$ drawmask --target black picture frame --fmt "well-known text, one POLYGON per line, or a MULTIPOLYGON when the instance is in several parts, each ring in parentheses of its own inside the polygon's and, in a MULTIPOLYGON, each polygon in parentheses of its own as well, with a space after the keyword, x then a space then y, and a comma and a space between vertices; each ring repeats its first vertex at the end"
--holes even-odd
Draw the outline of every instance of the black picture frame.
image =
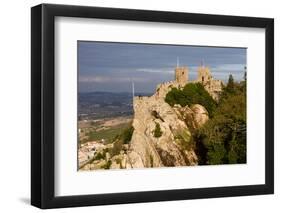
POLYGON ((50 208, 70 207, 113 204, 147 202, 177 200, 187 199, 210 198, 267 194, 274 194, 274 20, 269 18, 246 17, 202 14, 155 11, 123 9, 119 9, 96 7, 57 5, 49 4, 42 4, 31 8, 31 124, 31 204, 37 207, 45 209, 50 208), (63 196, 57 197, 54 194, 55 185, 54 156, 55 109, 54 60, 55 60, 54 27, 55 17, 59 16, 68 17, 93 18, 123 20, 154 22, 211 25, 245 27, 256 28, 264 28, 266 33, 265 63, 265 83, 266 103, 265 110, 266 120, 265 151, 265 184, 259 185, 231 186, 207 188, 136 192, 104 194, 63 196))

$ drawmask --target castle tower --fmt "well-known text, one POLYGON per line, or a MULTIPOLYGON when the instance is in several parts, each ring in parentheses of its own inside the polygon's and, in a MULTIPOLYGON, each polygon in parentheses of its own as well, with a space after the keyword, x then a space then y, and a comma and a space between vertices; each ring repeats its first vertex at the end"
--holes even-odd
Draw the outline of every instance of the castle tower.
POLYGON ((218 101, 220 95, 222 90, 222 86, 223 84, 221 80, 213 79, 211 72, 209 67, 207 67, 202 64, 198 67, 198 73, 197 82, 200 82, 213 98, 214 100, 218 101))
POLYGON ((202 65, 200 66, 199 66, 198 70, 198 74, 197 81, 201 82, 203 85, 208 82, 212 80, 212 77, 209 67, 207 67, 203 65, 202 65))
POLYGON ((183 87, 187 83, 188 79, 188 71, 187 67, 178 67, 178 65, 175 69, 175 80, 179 85, 183 87))

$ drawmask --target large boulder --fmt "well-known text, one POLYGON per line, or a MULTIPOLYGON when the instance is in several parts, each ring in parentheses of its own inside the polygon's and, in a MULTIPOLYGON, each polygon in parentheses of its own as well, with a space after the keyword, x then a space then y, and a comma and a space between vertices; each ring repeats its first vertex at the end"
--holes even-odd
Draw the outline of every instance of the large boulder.
POLYGON ((190 108, 193 112, 194 117, 193 115, 194 121, 195 123, 197 128, 201 127, 203 125, 209 120, 209 116, 208 112, 205 108, 204 106, 197 104, 193 105, 190 108))
POLYGON ((175 105, 173 108, 180 119, 184 120, 187 126, 192 129, 196 129, 200 127, 206 123, 209 119, 209 115, 207 110, 206 110, 204 106, 197 104, 195 104, 190 107, 188 106, 182 107, 179 105, 175 105))

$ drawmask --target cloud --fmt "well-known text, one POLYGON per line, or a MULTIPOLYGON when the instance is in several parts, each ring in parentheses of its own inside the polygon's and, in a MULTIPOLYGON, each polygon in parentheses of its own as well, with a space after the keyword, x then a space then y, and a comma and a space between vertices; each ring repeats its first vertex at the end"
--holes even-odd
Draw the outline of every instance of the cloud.
POLYGON ((189 79, 196 79, 198 67, 203 59, 206 65, 210 67, 213 77, 223 80, 227 80, 229 75, 232 74, 236 80, 242 79, 246 62, 247 51, 243 48, 231 48, 209 47, 195 46, 161 45, 138 44, 126 43, 98 42, 79 42, 78 53, 79 79, 80 87, 86 91, 99 91, 103 90, 118 91, 125 91, 130 90, 131 80, 135 82, 136 91, 144 91, 149 92, 154 91, 156 84, 163 82, 173 80, 173 76, 178 57, 181 66, 186 65, 189 70, 189 79))
POLYGON ((125 83, 133 81, 136 82, 146 82, 150 80, 144 77, 132 77, 134 78, 126 77, 118 77, 112 76, 114 77, 106 76, 93 76, 95 77, 89 76, 81 76, 83 77, 79 77, 79 83, 113 83, 125 83))
POLYGON ((140 68, 136 69, 137 72, 141 72, 152 73, 156 73, 169 74, 173 74, 174 72, 175 71, 171 68, 140 68))
POLYGON ((244 70, 245 64, 219 64, 221 65, 217 65, 213 67, 212 66, 212 70, 216 72, 218 71, 231 72, 243 72, 244 70))

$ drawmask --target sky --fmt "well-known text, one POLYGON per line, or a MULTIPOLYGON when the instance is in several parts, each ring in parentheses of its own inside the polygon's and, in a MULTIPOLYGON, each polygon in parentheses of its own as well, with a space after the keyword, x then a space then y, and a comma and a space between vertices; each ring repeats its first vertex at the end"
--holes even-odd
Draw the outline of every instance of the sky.
POLYGON ((177 57, 179 62, 179 66, 187 66, 189 70, 189 79, 192 80, 196 79, 198 66, 203 63, 206 66, 210 67, 213 78, 227 81, 229 74, 233 75, 235 80, 239 81, 243 79, 246 63, 246 48, 215 47, 172 45, 150 44, 122 43, 82 41, 78 41, 78 54, 79 92, 94 92, 98 91, 109 92, 132 92, 132 81, 134 82, 135 88, 135 92, 148 93, 154 92, 158 83, 174 80, 174 70, 177 64, 177 57))

